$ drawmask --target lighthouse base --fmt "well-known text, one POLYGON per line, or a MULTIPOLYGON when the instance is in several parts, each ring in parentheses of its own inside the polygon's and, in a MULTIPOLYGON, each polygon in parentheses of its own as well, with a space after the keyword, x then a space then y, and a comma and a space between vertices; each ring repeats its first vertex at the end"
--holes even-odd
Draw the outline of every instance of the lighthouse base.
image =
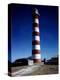
POLYGON ((33 62, 36 63, 41 63, 41 60, 39 59, 33 59, 33 62))

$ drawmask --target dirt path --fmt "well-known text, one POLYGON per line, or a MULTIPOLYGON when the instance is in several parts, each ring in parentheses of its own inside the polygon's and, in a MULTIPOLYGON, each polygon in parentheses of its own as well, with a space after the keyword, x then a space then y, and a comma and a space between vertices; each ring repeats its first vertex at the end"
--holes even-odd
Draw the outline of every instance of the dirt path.
MULTIPOLYGON (((42 66, 39 65, 33 65, 29 66, 25 66, 24 68, 24 65, 21 69, 20 67, 18 71, 17 69, 19 68, 17 67, 16 66, 16 71, 12 72, 12 76, 19 76, 30 75, 31 74, 40 67, 42 66)), ((13 67, 13 69, 14 69, 14 68, 13 67)))

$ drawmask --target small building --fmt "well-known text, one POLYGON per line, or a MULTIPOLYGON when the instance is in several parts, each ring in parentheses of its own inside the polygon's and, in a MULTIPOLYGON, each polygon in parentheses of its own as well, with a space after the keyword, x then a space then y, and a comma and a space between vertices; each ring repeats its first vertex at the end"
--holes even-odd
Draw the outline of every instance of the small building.
POLYGON ((28 59, 28 65, 33 65, 33 60, 28 59))
POLYGON ((13 66, 24 66, 29 65, 33 65, 33 60, 32 59, 23 58, 16 60, 13 64, 13 66))

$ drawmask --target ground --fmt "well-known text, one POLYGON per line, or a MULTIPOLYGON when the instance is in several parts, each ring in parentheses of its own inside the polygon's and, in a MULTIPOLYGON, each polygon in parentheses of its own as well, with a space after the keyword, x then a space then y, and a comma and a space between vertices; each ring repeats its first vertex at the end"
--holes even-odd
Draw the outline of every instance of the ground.
POLYGON ((34 64, 36 65, 28 66, 24 66, 16 67, 12 67, 12 76, 22 76, 35 75, 42 75, 53 74, 57 74, 58 72, 58 65, 46 65, 34 64))
POLYGON ((57 74, 58 72, 58 66, 56 65, 43 65, 42 67, 37 69, 37 70, 32 73, 32 75, 39 75, 52 74, 57 74))

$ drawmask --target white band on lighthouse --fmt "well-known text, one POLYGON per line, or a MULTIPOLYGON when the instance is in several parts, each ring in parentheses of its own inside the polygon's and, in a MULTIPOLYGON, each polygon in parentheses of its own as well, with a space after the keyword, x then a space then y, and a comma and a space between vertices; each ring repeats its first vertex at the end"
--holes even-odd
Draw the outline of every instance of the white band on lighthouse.
POLYGON ((39 22, 38 18, 35 18, 35 23, 39 24, 39 22))
POLYGON ((35 40, 40 41, 40 37, 38 36, 33 36, 33 40, 35 40))
POLYGON ((35 45, 31 46, 34 48, 31 49, 36 50, 40 50, 40 45, 35 45))
POLYGON ((39 54, 35 54, 34 56, 33 54, 33 59, 41 59, 41 55, 39 54))
POLYGON ((34 30, 34 31, 39 32, 39 27, 35 27, 34 30))

